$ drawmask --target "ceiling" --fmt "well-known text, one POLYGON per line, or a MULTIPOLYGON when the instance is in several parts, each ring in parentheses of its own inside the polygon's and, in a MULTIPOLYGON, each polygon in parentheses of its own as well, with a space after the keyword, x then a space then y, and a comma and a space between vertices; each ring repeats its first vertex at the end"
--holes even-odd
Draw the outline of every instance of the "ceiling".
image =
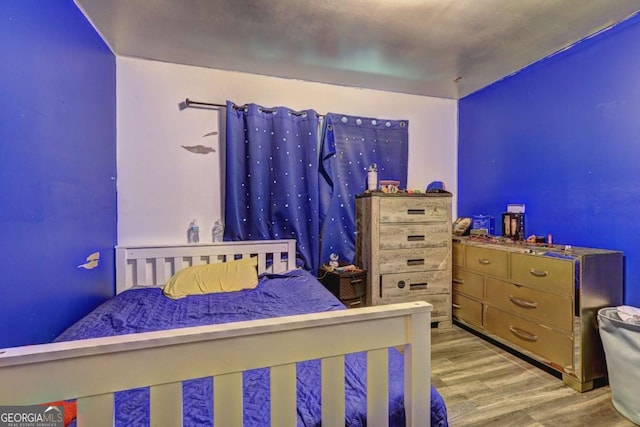
POLYGON ((116 55, 340 85, 446 98, 459 99, 632 15, 640 9, 640 0, 275 0, 75 0, 116 55))

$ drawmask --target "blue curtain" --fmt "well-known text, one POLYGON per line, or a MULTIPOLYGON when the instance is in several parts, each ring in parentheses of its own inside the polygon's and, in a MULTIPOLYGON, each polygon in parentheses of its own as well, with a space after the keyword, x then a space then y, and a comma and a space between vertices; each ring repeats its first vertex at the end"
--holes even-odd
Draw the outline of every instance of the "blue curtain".
POLYGON ((407 182, 408 148, 408 121, 376 119, 330 113, 326 115, 323 127, 320 168, 321 177, 320 184, 321 236, 321 261, 328 262, 330 253, 337 253, 340 260, 352 263, 355 259, 355 196, 366 191, 367 169, 371 163, 376 163, 378 168, 378 180, 400 180, 400 188, 406 188, 407 182))
POLYGON ((260 240, 292 238, 297 240, 298 264, 307 270, 316 271, 319 266, 319 236, 320 222, 318 184, 318 131, 319 121, 317 113, 312 110, 297 112, 283 107, 267 108, 254 104, 238 107, 227 101, 226 134, 225 240, 260 240))

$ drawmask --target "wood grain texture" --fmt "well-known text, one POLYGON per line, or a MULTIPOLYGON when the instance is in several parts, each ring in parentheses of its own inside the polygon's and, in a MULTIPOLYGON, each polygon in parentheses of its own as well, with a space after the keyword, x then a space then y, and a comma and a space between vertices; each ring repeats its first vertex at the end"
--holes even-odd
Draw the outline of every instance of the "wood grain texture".
POLYGON ((622 286, 622 253, 599 249, 575 247, 565 251, 559 248, 524 248, 521 244, 489 242, 454 236, 454 253, 465 260, 455 259, 454 282, 454 318, 478 332, 513 348, 556 370, 564 376, 564 383, 580 391, 589 390, 606 378, 606 365, 597 330, 596 312, 600 307, 621 305, 620 290, 622 286), (482 315, 478 317, 478 307, 482 315))
POLYGON ((581 427, 586 426, 627 427, 635 425, 618 413, 612 405, 610 387, 605 386, 583 393, 566 386, 560 378, 455 325, 449 329, 432 329, 432 382, 446 402, 450 427, 492 426, 543 427, 581 427))
POLYGON ((393 195, 367 194, 356 197, 356 221, 357 225, 356 254, 357 263, 367 271, 367 305, 389 304, 397 302, 422 300, 433 304, 432 321, 440 327, 450 327, 452 320, 451 291, 451 247, 451 196, 442 194, 428 196, 424 195, 398 194, 393 195))

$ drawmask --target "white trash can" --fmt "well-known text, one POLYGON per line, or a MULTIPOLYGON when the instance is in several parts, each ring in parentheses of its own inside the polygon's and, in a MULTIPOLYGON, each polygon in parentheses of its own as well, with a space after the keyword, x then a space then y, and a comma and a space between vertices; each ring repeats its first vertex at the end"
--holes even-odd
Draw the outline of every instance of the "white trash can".
POLYGON ((618 309, 614 307, 609 307, 598 310, 598 318, 599 330, 604 349, 611 393, 612 403, 619 413, 636 424, 640 425, 640 324, 623 322, 618 314, 618 309))

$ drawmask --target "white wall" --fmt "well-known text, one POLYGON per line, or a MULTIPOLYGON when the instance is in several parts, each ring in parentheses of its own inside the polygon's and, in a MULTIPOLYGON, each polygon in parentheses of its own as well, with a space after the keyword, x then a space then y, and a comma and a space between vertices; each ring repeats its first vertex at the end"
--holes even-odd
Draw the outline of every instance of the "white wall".
POLYGON ((457 204, 455 196, 457 185, 457 101, 444 99, 338 86, 202 68, 122 57, 117 57, 117 149, 118 183, 118 244, 186 243, 186 229, 192 218, 199 219, 201 241, 210 241, 212 225, 217 218, 223 218, 220 164, 221 147, 223 143, 224 109, 219 110, 188 108, 180 111, 179 104, 186 99, 223 104, 229 99, 237 104, 255 103, 265 106, 284 106, 299 110, 312 108, 320 114, 331 112, 385 119, 405 119, 409 121, 409 156, 408 187, 423 190, 430 181, 442 180, 454 194, 454 208, 457 204), (180 147, 200 144, 213 147, 217 152, 204 155, 192 153, 180 147), (204 137, 207 133, 217 131, 219 135, 204 137))

